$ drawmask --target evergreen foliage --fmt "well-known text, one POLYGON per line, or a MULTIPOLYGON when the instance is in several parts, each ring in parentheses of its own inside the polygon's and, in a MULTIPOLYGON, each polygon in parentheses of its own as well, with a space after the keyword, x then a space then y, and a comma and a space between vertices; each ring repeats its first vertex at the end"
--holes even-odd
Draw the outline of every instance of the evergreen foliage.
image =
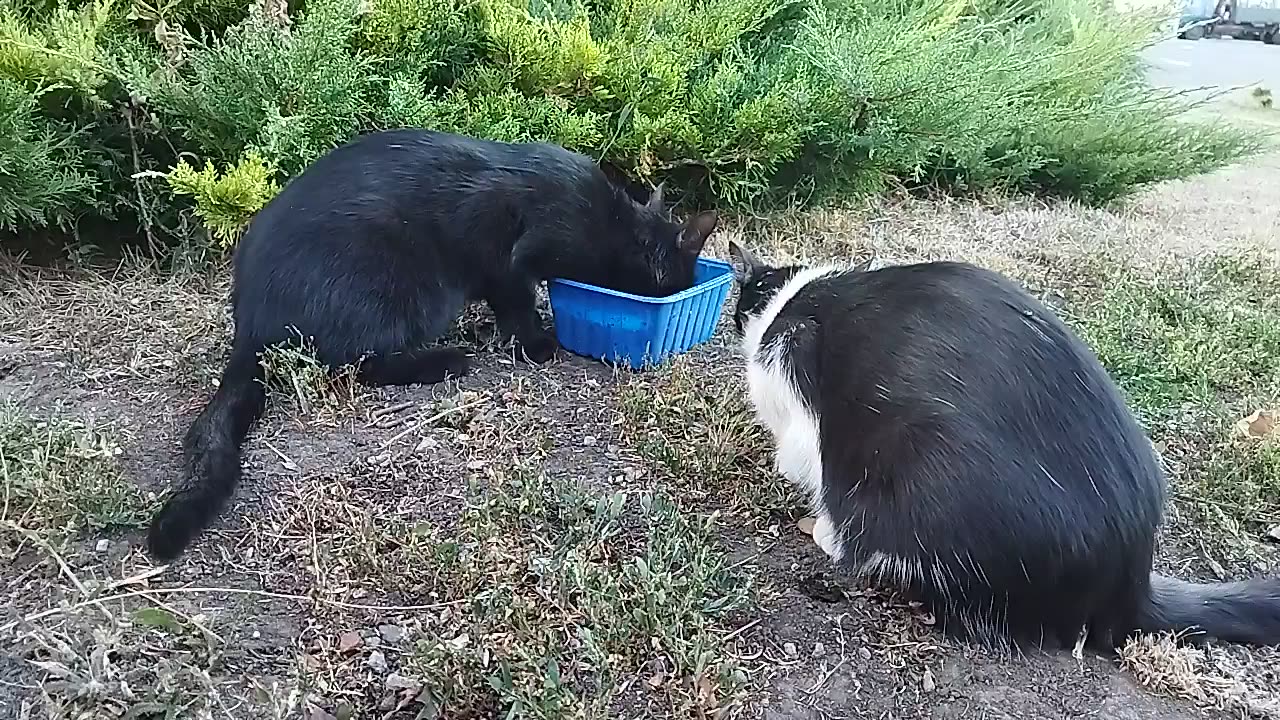
POLYGON ((242 6, 229 0, 0 0, 0 224, 13 232, 90 217, 113 218, 121 232, 183 241, 181 215, 193 212, 219 244, 231 243, 251 216, 285 181, 327 150, 364 130, 404 126, 427 127, 510 141, 549 140, 599 158, 636 180, 684 188, 688 204, 755 210, 906 185, 959 192, 1012 191, 1107 202, 1151 182, 1212 169, 1256 150, 1260 140, 1234 129, 1182 120, 1186 104, 1149 87, 1142 78, 1138 52, 1151 40, 1157 17, 1115 11, 1105 0, 451 0, 261 0, 242 6), (167 184, 147 181, 156 172, 167 174, 167 184))

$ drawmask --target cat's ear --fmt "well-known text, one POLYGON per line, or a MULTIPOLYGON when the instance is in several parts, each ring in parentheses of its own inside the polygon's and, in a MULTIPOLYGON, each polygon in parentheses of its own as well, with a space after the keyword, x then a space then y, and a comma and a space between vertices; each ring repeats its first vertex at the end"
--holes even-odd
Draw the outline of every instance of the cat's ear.
POLYGON ((707 241, 715 230, 718 222, 718 213, 714 211, 705 211, 686 220, 681 229, 677 242, 678 249, 686 254, 697 255, 701 253, 707 241))
POLYGON ((750 251, 744 248, 734 240, 729 240, 729 246, 730 264, 738 284, 745 284, 758 269, 764 266, 750 251))
POLYGON ((648 210, 653 211, 659 211, 663 210, 664 206, 663 202, 664 188, 665 183, 659 183, 654 189, 644 207, 648 210))

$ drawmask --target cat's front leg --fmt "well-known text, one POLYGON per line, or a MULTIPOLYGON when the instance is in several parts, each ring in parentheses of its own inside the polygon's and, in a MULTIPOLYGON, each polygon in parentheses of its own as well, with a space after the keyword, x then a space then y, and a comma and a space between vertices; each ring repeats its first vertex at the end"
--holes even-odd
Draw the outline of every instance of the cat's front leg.
POLYGON ((486 301, 494 313, 499 332, 504 341, 514 338, 519 352, 528 360, 535 363, 543 363, 553 358, 558 347, 554 334, 543 327, 537 309, 534 285, 523 278, 511 277, 491 294, 486 301))
POLYGON ((553 333, 541 325, 541 321, 535 309, 527 311, 515 309, 504 312, 498 308, 504 306, 501 301, 496 305, 491 302, 490 306, 494 311, 500 334, 505 341, 514 337, 517 352, 530 362, 541 364, 548 361, 554 357, 559 345, 553 333))
POLYGON ((812 535, 815 542, 832 561, 839 562, 843 557, 843 545, 840 539, 837 528, 826 511, 821 509, 815 519, 812 535))
POLYGON ((537 311, 537 288, 542 278, 551 276, 540 269, 545 265, 539 250, 547 245, 540 235, 526 233, 516 242, 507 268, 492 283, 487 301, 494 313, 499 332, 504 341, 514 338, 519 353, 533 363, 543 363, 553 358, 559 346, 554 334, 544 327, 537 311))

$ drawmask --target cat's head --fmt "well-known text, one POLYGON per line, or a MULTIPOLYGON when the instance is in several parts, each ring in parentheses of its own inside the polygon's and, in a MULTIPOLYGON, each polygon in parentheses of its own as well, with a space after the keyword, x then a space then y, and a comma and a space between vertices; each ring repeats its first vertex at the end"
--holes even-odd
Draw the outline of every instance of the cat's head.
POLYGON ((621 291, 649 297, 665 297, 693 287, 697 261, 707 241, 715 230, 718 222, 718 214, 713 211, 700 212, 681 223, 674 221, 663 205, 663 188, 659 184, 646 203, 631 201, 634 211, 635 242, 630 251, 617 252, 613 259, 615 280, 609 287, 621 291))
POLYGON ((740 337, 749 318, 762 312, 770 300, 795 274, 804 268, 800 265, 795 265, 776 267, 763 262, 752 253, 732 239, 729 243, 730 262, 739 292, 734 317, 736 331, 740 337))
MULTIPOLYGON (((762 261, 736 241, 730 240, 729 245, 730 262, 739 292, 734 317, 736 332, 741 336, 750 318, 763 312, 771 299, 798 273, 804 270, 806 266, 802 265, 773 266, 762 261)), ((867 272, 877 264, 875 255, 850 268, 848 272, 867 272)))

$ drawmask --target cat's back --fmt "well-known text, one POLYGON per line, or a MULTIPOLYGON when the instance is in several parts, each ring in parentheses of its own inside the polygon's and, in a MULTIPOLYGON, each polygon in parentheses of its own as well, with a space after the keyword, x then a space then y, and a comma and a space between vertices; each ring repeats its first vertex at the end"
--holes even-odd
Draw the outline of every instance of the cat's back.
MULTIPOLYGON (((824 339, 834 347, 848 344, 848 350, 895 355, 909 362, 912 348, 948 348, 951 354, 968 355, 966 349, 990 362, 1018 362, 1013 357, 994 358, 992 352, 1006 352, 1040 361, 1050 354, 1071 365, 1086 364, 1093 357, 1055 314, 1015 282, 996 272, 964 262, 940 261, 887 267, 872 272, 833 272, 809 283, 797 293, 785 312, 812 316, 822 324, 824 339)), ((917 358, 922 362, 940 360, 935 356, 917 358)))
POLYGON ((516 195, 553 185, 579 184, 590 180, 594 166, 588 158, 560 147, 543 143, 510 144, 436 131, 416 129, 398 129, 365 134, 317 159, 293 180, 265 207, 256 220, 269 223, 281 219, 296 220, 329 216, 365 216, 392 211, 416 212, 457 211, 460 200, 498 193, 516 195))
POLYGON ((813 400, 846 417, 848 425, 884 422, 896 433, 915 432, 917 452, 946 438, 938 448, 965 448, 970 458, 982 458, 983 471, 998 476, 1015 468, 1089 467, 1094 476, 1081 472, 1074 479, 1099 497, 1130 496, 1127 488, 1142 487, 1140 505, 1157 512, 1161 476, 1151 448, 1125 400, 1092 350, 1051 310, 1014 281, 998 273, 963 262, 934 262, 891 267, 867 273, 836 273, 809 283, 795 298, 789 311, 815 318, 821 328, 821 388, 813 400))
POLYGON ((823 355, 847 383, 861 383, 858 391, 866 391, 865 380, 874 378, 877 385, 894 385, 900 398, 926 397, 969 407, 984 405, 1040 415, 1055 403, 1059 410, 1083 413, 1105 408, 1110 415, 1128 416, 1123 399, 1095 355, 1054 312, 1012 280, 999 273, 967 263, 942 261, 888 267, 870 272, 834 273, 806 285, 785 311, 815 318, 822 328, 823 355))
POLYGON ((319 158, 291 181, 256 215, 237 247, 236 264, 240 275, 281 266, 316 268, 325 274, 336 261, 352 271, 384 272, 385 267, 435 265, 444 257, 483 255, 490 261, 500 257, 521 226, 559 208, 600 206, 600 184, 593 173, 598 171, 590 159, 554 145, 538 143, 511 144, 428 130, 400 129, 365 134, 319 158))

